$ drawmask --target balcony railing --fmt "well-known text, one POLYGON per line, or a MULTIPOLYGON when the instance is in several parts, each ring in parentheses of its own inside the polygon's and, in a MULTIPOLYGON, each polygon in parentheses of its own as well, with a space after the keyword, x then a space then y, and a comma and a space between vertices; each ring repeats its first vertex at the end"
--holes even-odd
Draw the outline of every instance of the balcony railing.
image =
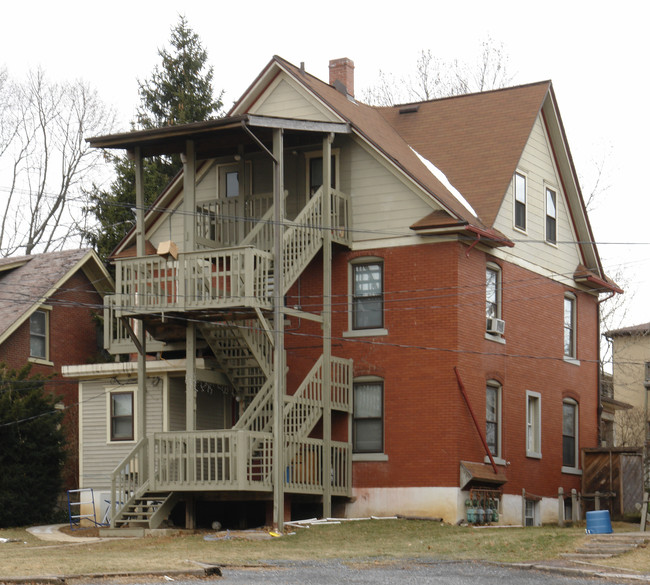
POLYGON ((157 256, 150 256, 117 261, 117 293, 119 301, 114 302, 114 306, 119 307, 124 315, 171 310, 180 311, 196 309, 242 306, 270 308, 273 292, 272 254, 250 247, 239 247, 217 250, 207 250, 180 254, 178 260, 157 256))

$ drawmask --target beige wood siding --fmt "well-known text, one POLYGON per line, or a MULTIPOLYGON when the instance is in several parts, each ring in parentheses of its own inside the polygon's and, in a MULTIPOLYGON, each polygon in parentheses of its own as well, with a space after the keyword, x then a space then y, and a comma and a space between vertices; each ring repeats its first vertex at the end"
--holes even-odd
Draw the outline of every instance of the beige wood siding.
POLYGON ((549 141, 540 117, 538 117, 521 158, 517 170, 526 176, 527 192, 527 207, 526 234, 514 228, 514 177, 508 189, 495 223, 494 227, 515 241, 515 247, 507 251, 508 255, 517 257, 534 265, 543 266, 558 275, 571 278, 580 260, 580 255, 566 200, 554 161, 549 141), (546 218, 545 197, 547 185, 557 193, 557 245, 551 245, 545 241, 545 226, 546 218))
MULTIPOLYGON (((80 400, 82 404, 80 433, 81 487, 91 487, 95 489, 110 489, 110 477, 113 470, 118 464, 134 447, 136 441, 108 442, 109 415, 107 411, 107 393, 111 391, 119 391, 122 387, 116 387, 116 383, 105 380, 87 381, 81 384, 80 400)), ((150 378, 146 392, 146 417, 147 433, 162 431, 162 382, 157 378, 150 378)), ((134 385, 124 386, 124 390, 135 389, 134 385)))
POLYGON ((408 227, 439 207, 431 199, 425 200, 403 182, 377 158, 354 141, 349 141, 349 147, 341 149, 340 172, 340 181, 341 191, 351 194, 353 237, 354 241, 372 240, 396 237, 401 234, 409 236, 414 234, 408 227))
POLYGON ((182 198, 175 200, 170 208, 171 213, 165 213, 162 218, 147 235, 147 238, 156 249, 160 243, 171 240, 176 243, 179 251, 183 251, 184 233, 184 216, 182 208, 182 198))
POLYGON ((320 121, 341 121, 336 116, 285 75, 282 75, 275 79, 250 109, 251 114, 320 121))

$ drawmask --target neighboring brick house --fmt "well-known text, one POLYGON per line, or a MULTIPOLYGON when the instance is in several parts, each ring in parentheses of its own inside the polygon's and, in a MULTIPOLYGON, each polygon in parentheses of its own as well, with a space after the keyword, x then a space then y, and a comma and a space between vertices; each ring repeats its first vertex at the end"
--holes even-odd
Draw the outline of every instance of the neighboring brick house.
POLYGON ((642 447, 646 441, 645 432, 647 422, 646 399, 646 384, 650 379, 650 359, 650 322, 609 331, 605 335, 612 343, 613 379, 613 398, 618 402, 623 403, 628 407, 619 409, 614 413, 613 432, 613 444, 617 447, 642 447))
POLYGON ((224 119, 90 139, 92 146, 128 150, 140 170, 144 156, 182 153, 185 167, 115 251, 116 295, 107 298, 107 346, 111 353, 129 355, 138 347, 138 361, 68 368, 67 373, 80 378, 82 485, 105 491, 116 506, 112 524, 155 525, 184 509, 186 525, 265 519, 279 525, 287 518, 315 512, 351 516, 398 514, 439 517, 451 523, 465 517, 468 498, 496 497, 503 523, 557 521, 557 488, 580 489, 582 447, 598 446, 598 294, 619 290, 603 273, 550 82, 393 107, 373 108, 353 99, 353 63, 347 59, 331 62, 329 85, 275 56, 224 119))
POLYGON ((66 409, 65 425, 68 442, 68 456, 64 473, 65 487, 70 490, 78 483, 78 389, 74 381, 60 378, 61 368, 66 365, 92 362, 97 360, 103 349, 98 337, 102 325, 96 318, 103 314, 103 294, 114 291, 112 279, 95 253, 90 250, 71 250, 0 259, 0 362, 16 370, 30 363, 32 373, 50 378, 45 388, 60 398, 62 407, 66 409))

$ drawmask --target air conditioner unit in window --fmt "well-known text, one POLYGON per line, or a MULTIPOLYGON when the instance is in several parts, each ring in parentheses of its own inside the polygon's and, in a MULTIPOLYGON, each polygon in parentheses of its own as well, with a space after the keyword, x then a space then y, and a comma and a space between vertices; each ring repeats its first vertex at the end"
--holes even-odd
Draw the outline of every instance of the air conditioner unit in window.
POLYGON ((492 334, 503 335, 505 332, 505 321, 501 319, 495 318, 487 318, 486 323, 486 329, 487 333, 492 334))

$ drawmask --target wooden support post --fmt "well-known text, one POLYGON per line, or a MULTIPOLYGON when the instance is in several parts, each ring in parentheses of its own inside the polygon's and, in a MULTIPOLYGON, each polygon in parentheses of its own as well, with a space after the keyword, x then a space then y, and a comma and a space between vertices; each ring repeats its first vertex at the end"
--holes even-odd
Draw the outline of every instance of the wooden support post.
POLYGON ((322 204, 323 242, 323 307, 322 314, 323 322, 322 327, 323 339, 322 386, 323 416, 323 474, 323 518, 331 517, 332 466, 331 431, 331 341, 332 333, 331 318, 332 296, 332 267, 331 194, 331 144, 333 140, 333 134, 324 137, 322 154, 323 166, 323 200, 322 204))
POLYGON ((140 320, 138 335, 141 351, 138 352, 138 389, 136 403, 136 411, 137 439, 140 440, 146 436, 146 403, 145 399, 146 395, 147 378, 146 369, 146 333, 144 323, 140 320))
POLYGON ((648 493, 644 492, 643 502, 642 506, 641 515, 640 531, 645 532, 646 528, 648 508, 648 493))
POLYGON ((558 527, 565 527, 564 508, 564 491, 562 487, 559 487, 558 492, 558 527))
POLYGON ((186 498, 185 517, 185 528, 189 530, 195 529, 196 525, 196 503, 195 498, 193 494, 188 494, 186 498))
POLYGON ((185 240, 183 250, 185 252, 191 252, 196 250, 196 203, 195 199, 196 175, 196 157, 194 141, 188 140, 186 143, 186 150, 183 161, 184 163, 183 185, 184 223, 185 240))
POLYGON ((143 165, 140 147, 136 147, 134 151, 135 175, 136 207, 136 253, 139 258, 145 256, 145 238, 144 215, 145 210, 144 187, 144 178, 143 165))
POLYGON ((192 322, 188 322, 186 329, 186 390, 186 431, 192 431, 196 430, 196 325, 192 322))
POLYGON ((598 511, 600 510, 600 493, 601 492, 597 491, 595 493, 595 510, 598 511))
POLYGON ((283 238, 285 213, 284 215, 283 178, 284 156, 283 133, 282 129, 274 129, 273 134, 274 180, 273 198, 274 212, 274 319, 273 327, 274 341, 274 364, 273 371, 274 387, 273 410, 273 427, 274 439, 273 462, 274 503, 273 514, 273 524, 278 531, 282 531, 284 526, 284 493, 285 471, 284 453, 285 449, 284 426, 283 416, 285 387, 284 324, 284 253, 283 238))

